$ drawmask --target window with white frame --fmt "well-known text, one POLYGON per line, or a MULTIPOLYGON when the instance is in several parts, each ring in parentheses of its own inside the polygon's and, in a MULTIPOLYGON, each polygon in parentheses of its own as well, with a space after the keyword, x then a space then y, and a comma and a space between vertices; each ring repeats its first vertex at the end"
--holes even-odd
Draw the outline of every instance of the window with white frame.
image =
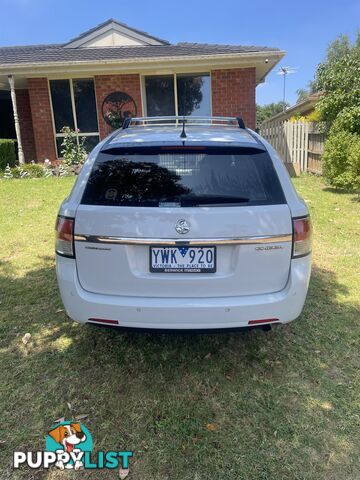
POLYGON ((210 79, 210 74, 206 73, 197 73, 195 74, 179 74, 160 76, 146 76, 144 79, 146 114, 148 116, 171 116, 175 115, 198 116, 211 116, 211 110, 210 79))
POLYGON ((64 127, 69 127, 76 132, 77 139, 85 136, 85 147, 88 152, 99 142, 99 131, 98 126, 94 83, 93 79, 63 79, 59 80, 49 80, 54 122, 55 135, 57 150, 57 155, 61 158, 61 145, 63 141, 64 135, 61 131, 64 127))

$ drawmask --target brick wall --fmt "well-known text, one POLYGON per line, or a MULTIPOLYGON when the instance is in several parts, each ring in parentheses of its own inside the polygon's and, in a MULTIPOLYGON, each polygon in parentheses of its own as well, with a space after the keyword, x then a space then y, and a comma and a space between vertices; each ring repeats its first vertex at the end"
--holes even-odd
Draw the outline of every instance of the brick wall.
POLYGON ((29 96, 28 90, 24 89, 16 89, 16 101, 18 114, 19 118, 21 137, 25 161, 29 162, 32 160, 36 160, 36 153, 32 119, 29 96))
POLYGON ((29 78, 27 82, 29 95, 32 119, 37 161, 44 161, 46 157, 52 161, 56 160, 56 153, 55 148, 53 127, 49 94, 48 87, 48 83, 46 78, 29 78))
POLYGON ((112 130, 110 126, 104 121, 102 114, 102 105, 104 100, 108 94, 118 91, 125 92, 133 98, 137 107, 137 117, 142 115, 141 95, 140 78, 139 74, 127 74, 121 75, 103 75, 95 76, 95 92, 97 105, 100 139, 105 138, 112 130))
POLYGON ((254 130, 256 122, 256 105, 255 100, 256 76, 256 69, 253 67, 249 68, 237 69, 213 70, 211 73, 212 91, 212 112, 213 116, 241 116, 245 122, 246 125, 254 130))
MULTIPOLYGON (((18 90, 18 107, 26 160, 34 159, 41 162, 47 157, 52 161, 56 159, 56 155, 48 83, 46 78, 29 78, 28 83, 28 90, 18 90)), ((211 73, 212 89, 212 111, 214 116, 241 116, 249 128, 255 128, 256 116, 255 93, 256 83, 255 68, 213 70, 211 73)), ((127 93, 134 99, 137 107, 137 115, 142 116, 140 77, 137 73, 136 74, 102 75, 95 76, 95 92, 97 105, 99 129, 101 139, 107 136, 112 130, 102 117, 102 105, 105 98, 109 93, 120 91, 127 93)))

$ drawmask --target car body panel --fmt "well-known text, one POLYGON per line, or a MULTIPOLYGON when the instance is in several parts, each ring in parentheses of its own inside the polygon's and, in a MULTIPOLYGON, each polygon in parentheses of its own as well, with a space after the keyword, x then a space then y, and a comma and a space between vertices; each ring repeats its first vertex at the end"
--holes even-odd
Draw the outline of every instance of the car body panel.
MULTIPOLYGON (((309 215, 306 205, 296 192, 285 167, 275 150, 255 132, 238 128, 186 126, 187 139, 180 141, 181 126, 159 126, 132 128, 114 133, 95 147, 84 164, 71 193, 61 206, 58 214, 75 219, 75 235, 124 239, 154 239, 187 242, 198 239, 206 239, 206 245, 214 245, 210 240, 285 235, 292 236, 292 218, 309 215), (82 205, 81 199, 95 161, 100 151, 121 147, 160 145, 185 145, 243 146, 267 150, 283 190, 286 203, 279 205, 163 208, 157 207, 119 207, 82 205), (192 228, 185 236, 176 232, 175 225, 179 219, 186 219, 192 228)), ((187 274, 167 273, 151 273, 149 269, 149 245, 108 243, 105 248, 92 241, 75 241, 75 259, 56 256, 58 281, 62 298, 68 314, 76 321, 85 322, 94 317, 119 320, 119 325, 141 328, 225 328, 247 326, 247 320, 261 318, 278 318, 280 323, 291 321, 300 314, 306 295, 311 269, 311 256, 292 260, 292 242, 290 237, 285 241, 268 242, 265 249, 255 243, 217 245, 217 273, 187 274)))
POLYGON ((204 298, 198 297, 182 298, 142 297, 96 294, 85 291, 81 286, 78 279, 75 262, 71 259, 57 256, 57 274, 61 296, 67 313, 74 320, 81 323, 85 323, 92 319, 116 320, 118 326, 138 328, 155 329, 195 330, 202 329, 247 327, 250 320, 267 319, 276 318, 279 323, 286 323, 295 319, 300 315, 305 301, 311 270, 311 255, 298 259, 292 260, 289 278, 285 288, 275 293, 259 295, 248 295, 232 297, 204 298))
MULTIPOLYGON (((217 245, 217 271, 213 274, 185 274, 153 273, 149 272, 149 247, 138 245, 120 245, 108 243, 100 246, 90 242, 75 241, 75 251, 79 280, 84 289, 92 292, 115 295, 181 297, 190 297, 195 296, 214 297, 274 292, 283 289, 288 279, 292 245, 291 241, 269 244, 267 250, 260 250, 258 244, 248 245, 217 245)), ((151 208, 119 207, 80 205, 77 211, 75 225, 75 235, 94 235, 114 237, 173 239, 185 242, 191 239, 201 238, 205 239, 205 245, 213 245, 212 238, 225 239, 231 237, 253 237, 292 234, 291 216, 287 205, 244 207, 151 208), (190 224, 190 232, 185 235, 178 234, 175 229, 176 222, 183 218, 190 224)))

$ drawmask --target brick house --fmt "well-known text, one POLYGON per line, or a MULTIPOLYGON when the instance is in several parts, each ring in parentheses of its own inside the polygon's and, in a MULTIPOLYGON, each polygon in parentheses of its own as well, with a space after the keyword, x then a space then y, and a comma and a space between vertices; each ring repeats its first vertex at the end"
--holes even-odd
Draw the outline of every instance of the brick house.
POLYGON ((183 43, 173 44, 111 19, 63 44, 4 47, 0 49, 0 137, 15 135, 14 125, 19 125, 15 136, 20 137, 25 160, 42 161, 46 158, 53 160, 59 158, 63 135, 62 128, 68 126, 79 131, 78 135, 86 137, 86 145, 89 150, 101 139, 120 126, 126 116, 202 115, 225 116, 241 116, 249 127, 254 128, 256 119, 255 90, 285 53, 275 48, 263 47, 183 43), (14 122, 14 113, 11 107, 15 103, 19 122, 14 122), (12 89, 12 102, 9 96, 12 89))

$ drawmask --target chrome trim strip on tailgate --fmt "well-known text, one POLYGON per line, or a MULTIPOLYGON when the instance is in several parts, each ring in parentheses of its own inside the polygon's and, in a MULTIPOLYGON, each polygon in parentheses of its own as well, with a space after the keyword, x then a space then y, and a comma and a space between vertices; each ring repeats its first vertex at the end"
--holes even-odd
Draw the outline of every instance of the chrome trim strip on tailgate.
POLYGON ((189 245, 195 246, 198 245, 202 246, 207 245, 231 245, 240 244, 245 245, 260 244, 275 243, 288 242, 292 241, 292 234, 274 235, 244 237, 222 238, 183 239, 145 238, 132 238, 108 236, 83 235, 77 234, 73 236, 75 241, 83 242, 107 244, 141 245, 162 245, 166 246, 189 245))

